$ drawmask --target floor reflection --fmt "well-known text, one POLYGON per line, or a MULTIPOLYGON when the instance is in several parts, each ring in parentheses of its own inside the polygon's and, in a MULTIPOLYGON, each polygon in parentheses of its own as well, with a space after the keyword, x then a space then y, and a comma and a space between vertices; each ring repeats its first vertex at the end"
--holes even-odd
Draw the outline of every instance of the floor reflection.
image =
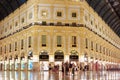
POLYGON ((0 80, 120 80, 120 72, 118 71, 106 71, 94 72, 90 71, 82 72, 84 71, 78 72, 76 72, 73 76, 72 74, 66 75, 62 74, 62 72, 55 72, 57 73, 53 72, 47 72, 49 71, 40 72, 33 72, 29 71, 27 72, 23 71, 17 72, 19 71, 2 71, 4 72, 0 72, 0 80))

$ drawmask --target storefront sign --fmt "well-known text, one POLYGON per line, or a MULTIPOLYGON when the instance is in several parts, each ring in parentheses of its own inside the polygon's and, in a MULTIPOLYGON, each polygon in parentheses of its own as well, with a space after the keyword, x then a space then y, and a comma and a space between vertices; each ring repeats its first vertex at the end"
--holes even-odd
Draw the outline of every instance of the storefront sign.
POLYGON ((78 55, 70 55, 70 60, 76 61, 77 59, 78 61, 78 55))
POLYGON ((42 61, 48 61, 49 59, 49 55, 39 55, 39 60, 42 61))
POLYGON ((64 59, 64 55, 56 55, 54 56, 55 60, 56 61, 63 61, 64 59))

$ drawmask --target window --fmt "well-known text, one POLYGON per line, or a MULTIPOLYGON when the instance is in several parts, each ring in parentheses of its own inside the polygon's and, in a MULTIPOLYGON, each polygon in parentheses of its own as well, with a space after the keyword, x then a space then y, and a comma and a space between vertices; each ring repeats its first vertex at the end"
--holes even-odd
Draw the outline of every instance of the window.
POLYGON ((61 36, 57 36, 57 47, 61 47, 62 41, 62 40, 61 36))
POLYGON ((63 24, 61 22, 57 22, 57 26, 61 26, 63 24))
POLYGON ((5 46, 5 54, 6 52, 6 44, 5 46))
POLYGON ((24 44, 24 40, 22 38, 21 43, 21 49, 23 49, 24 44))
POLYGON ((91 41, 91 50, 93 50, 93 41, 91 41))
POLYGON ((42 25, 47 25, 46 21, 42 21, 42 25))
POLYGON ((87 22, 87 16, 85 14, 85 19, 87 22))
POLYGON ((93 25, 93 21, 91 19, 91 25, 93 25))
POLYGON ((15 42, 15 51, 17 51, 17 42, 15 42))
POLYGON ((62 12, 57 12, 57 17, 62 17, 62 12))
POLYGON ((9 44, 9 52, 11 52, 11 44, 9 44))
POLYGON ((41 15, 42 17, 46 17, 47 16, 47 12, 46 11, 42 11, 41 15))
POLYGON ((74 22, 73 21, 72 26, 76 26, 78 25, 74 22))
POLYGON ((100 44, 100 52, 100 54, 102 50, 101 49, 102 49, 100 44))
POLYGON ((10 25, 10 29, 12 29, 12 25, 10 25))
POLYGON ((15 22, 15 26, 18 26, 18 22, 15 22))
POLYGON ((96 42, 96 52, 98 52, 98 44, 96 42))
POLYGON ((42 46, 45 47, 46 45, 46 35, 42 35, 42 46))
POLYGON ((86 48, 88 48, 88 39, 86 37, 85 42, 86 48))
POLYGON ((29 14, 29 19, 32 19, 33 15, 31 11, 29 14))
POLYGON ((7 32, 7 28, 5 28, 5 32, 7 32))
POLYGON ((76 47, 76 39, 77 41, 76 37, 77 36, 72 36, 72 47, 76 47))
POLYGON ((31 45, 31 35, 28 39, 28 43, 29 41, 28 46, 30 49, 31 45))
POLYGON ((0 49, 0 54, 2 54, 2 46, 0 49))
POLYGON ((105 47, 103 47, 103 52, 105 55, 105 47))
POLYGON ((21 23, 24 23, 24 18, 22 18, 21 23))
POLYGON ((77 16, 76 12, 73 12, 72 15, 73 18, 76 18, 77 16))

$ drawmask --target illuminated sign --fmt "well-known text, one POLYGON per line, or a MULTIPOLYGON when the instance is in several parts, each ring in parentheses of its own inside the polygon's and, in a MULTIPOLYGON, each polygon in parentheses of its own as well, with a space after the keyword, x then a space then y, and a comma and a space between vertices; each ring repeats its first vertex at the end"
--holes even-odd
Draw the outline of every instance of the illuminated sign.
POLYGON ((70 60, 78 60, 78 55, 70 55, 70 60))
POLYGON ((56 55, 54 56, 55 60, 56 61, 63 61, 64 59, 64 55, 56 55))
POLYGON ((39 55, 39 59, 40 61, 49 60, 49 55, 39 55))

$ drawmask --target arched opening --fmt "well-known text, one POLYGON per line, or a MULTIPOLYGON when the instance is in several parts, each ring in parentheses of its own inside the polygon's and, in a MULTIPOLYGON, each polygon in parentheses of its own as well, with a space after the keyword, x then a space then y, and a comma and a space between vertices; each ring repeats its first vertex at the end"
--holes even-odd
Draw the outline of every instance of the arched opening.
POLYGON ((69 53, 71 53, 70 56, 70 61, 78 61, 79 58, 78 53, 76 50, 73 50, 69 53))
POLYGON ((33 56, 33 52, 31 51, 29 51, 28 54, 28 70, 32 70, 33 68, 33 59, 32 61, 33 56))
POLYGON ((15 55, 15 59, 14 57, 15 63, 15 70, 19 69, 18 68, 18 61, 17 63, 18 59, 18 55, 15 55))
POLYGON ((49 66, 49 56, 47 51, 46 50, 42 50, 39 55, 40 66, 40 70, 48 70, 49 66))
POLYGON ((12 56, 11 54, 9 58, 9 62, 8 69, 11 70, 12 70, 13 61, 12 60, 12 56))
POLYGON ((54 55, 55 62, 56 61, 64 61, 64 54, 62 50, 57 50, 54 55))
POLYGON ((64 52, 61 50, 57 50, 54 54, 55 64, 53 64, 57 67, 59 67, 59 70, 62 70, 62 63, 64 60, 64 52))
POLYGON ((7 56, 3 59, 5 60, 4 65, 4 69, 6 72, 7 68, 8 61, 7 60, 7 56))
POLYGON ((21 53, 21 70, 25 70, 26 65, 25 64, 25 54, 23 53, 21 53))

